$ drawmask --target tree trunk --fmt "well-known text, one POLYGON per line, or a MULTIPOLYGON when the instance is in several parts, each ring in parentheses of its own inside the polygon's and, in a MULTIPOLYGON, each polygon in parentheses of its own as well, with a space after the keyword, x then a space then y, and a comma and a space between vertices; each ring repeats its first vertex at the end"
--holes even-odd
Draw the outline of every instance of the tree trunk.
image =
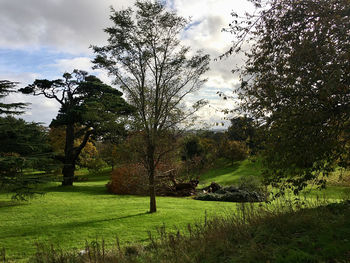
POLYGON ((156 206, 156 195, 155 191, 154 176, 154 168, 153 166, 153 171, 149 171, 149 184, 150 202, 150 213, 153 213, 157 211, 156 206))
POLYGON ((74 148, 74 125, 67 125, 66 128, 66 134, 65 151, 64 166, 62 170, 63 177, 62 186, 71 186, 73 185, 74 177, 75 166, 74 153, 73 154, 74 148))
POLYGON ((72 186, 73 184, 74 178, 75 164, 67 163, 65 163, 63 168, 62 171, 63 177, 62 186, 72 186))
POLYGON ((149 184, 150 204, 150 213, 152 213, 156 212, 156 201, 155 184, 154 180, 155 174, 154 154, 154 147, 151 143, 148 147, 148 152, 147 150, 148 158, 148 168, 149 184))

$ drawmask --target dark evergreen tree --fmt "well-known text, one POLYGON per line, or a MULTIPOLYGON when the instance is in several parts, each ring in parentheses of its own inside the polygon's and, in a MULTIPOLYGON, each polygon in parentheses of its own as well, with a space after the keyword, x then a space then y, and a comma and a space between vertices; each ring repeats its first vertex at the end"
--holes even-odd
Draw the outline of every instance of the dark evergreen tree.
POLYGON ((105 84, 95 76, 91 75, 83 71, 75 70, 71 73, 64 73, 63 79, 51 80, 35 80, 34 83, 20 90, 26 94, 32 94, 36 96, 44 96, 47 98, 56 100, 61 106, 58 115, 51 123, 50 127, 64 126, 66 131, 64 155, 61 159, 63 166, 62 172, 63 176, 62 186, 73 185, 75 167, 79 155, 86 144, 91 137, 115 136, 124 132, 124 124, 120 117, 132 113, 132 107, 128 105, 122 97, 121 92, 105 84), (80 144, 75 146, 74 141, 79 138, 83 138, 80 144))
POLYGON ((50 179, 48 172, 56 167, 53 158, 53 154, 47 138, 47 132, 44 127, 36 123, 28 123, 21 119, 17 119, 8 115, 7 117, 0 117, 0 189, 7 192, 13 193, 13 197, 19 199, 23 199, 36 193, 38 193, 37 188, 38 184, 46 182, 50 179), (32 169, 36 169, 38 171, 33 173, 32 169))
MULTIPOLYGON (((47 140, 47 134, 45 128, 36 123, 28 123, 21 119, 17 119, 9 115, 17 114, 21 114, 27 104, 23 103, 8 103, 0 102, 0 116, 0 190, 12 193, 14 198, 23 199, 37 192, 37 185, 47 181, 48 177, 42 173, 32 173, 27 169, 38 169, 42 171, 53 169, 54 163, 52 157, 52 152, 47 140)), ((15 87, 17 83, 6 80, 0 80, 0 99, 1 99, 13 92, 16 92, 15 87)))
MULTIPOLYGON (((23 110, 27 104, 25 103, 6 103, 0 102, 0 115, 5 114, 19 114, 23 113, 22 109, 23 110)), ((15 87, 17 83, 6 80, 0 80, 0 99, 2 99, 12 93, 17 91, 13 88, 15 87)))

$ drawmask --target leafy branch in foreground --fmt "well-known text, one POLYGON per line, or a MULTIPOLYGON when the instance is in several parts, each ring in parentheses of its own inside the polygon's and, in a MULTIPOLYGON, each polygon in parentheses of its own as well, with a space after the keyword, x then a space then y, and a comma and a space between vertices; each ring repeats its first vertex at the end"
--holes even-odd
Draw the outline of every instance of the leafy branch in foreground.
POLYGON ((236 90, 240 99, 240 110, 250 115, 264 127, 266 135, 264 157, 267 168, 266 175, 271 183, 284 183, 288 187, 292 185, 296 193, 312 181, 320 186, 325 186, 325 177, 338 165, 348 166, 349 162, 350 94, 350 66, 349 62, 350 52, 350 0, 306 0, 302 1, 282 0, 254 0, 256 11, 243 17, 233 13, 234 20, 226 30, 231 32, 235 39, 233 46, 225 55, 244 53, 246 59, 244 67, 237 70, 241 79, 241 86, 236 90), (249 49, 242 50, 248 45, 249 49))

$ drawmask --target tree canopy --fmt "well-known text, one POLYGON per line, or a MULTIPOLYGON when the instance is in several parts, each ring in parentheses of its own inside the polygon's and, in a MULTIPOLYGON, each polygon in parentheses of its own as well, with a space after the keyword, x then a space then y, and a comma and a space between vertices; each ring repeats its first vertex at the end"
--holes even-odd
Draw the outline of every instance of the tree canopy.
POLYGON ((67 73, 63 74, 63 79, 51 80, 35 80, 34 83, 20 90, 26 94, 32 94, 35 96, 44 96, 47 98, 56 100, 61 106, 58 114, 54 120, 50 124, 51 127, 65 126, 65 143, 64 156, 61 160, 64 164, 62 172, 63 174, 63 185, 72 185, 73 181, 76 162, 81 152, 91 137, 109 137, 121 134, 124 130, 124 124, 121 120, 121 116, 125 116, 132 112, 132 107, 126 103, 122 96, 121 92, 105 84, 95 76, 91 75, 83 71, 75 70, 71 73, 67 73), (76 142, 80 140, 80 144, 76 142))
POLYGON ((148 173, 150 189, 150 212, 156 212, 154 180, 155 169, 160 160, 172 149, 171 144, 159 146, 158 141, 169 134, 169 130, 175 131, 180 123, 184 123, 204 102, 199 100, 192 108, 186 109, 183 102, 185 96, 198 90, 206 80, 202 76, 208 70, 209 56, 198 52, 189 57, 190 48, 182 45, 180 39, 180 34, 185 28, 189 21, 166 9, 164 3, 157 1, 136 1, 134 10, 130 8, 119 11, 111 9, 111 16, 112 26, 104 30, 109 36, 107 45, 102 47, 93 46, 96 56, 94 62, 96 67, 105 69, 115 78, 115 82, 124 90, 130 103, 136 108, 134 128, 143 132, 144 137, 145 151, 143 155, 143 163, 148 173))
POLYGON ((268 169, 267 174, 272 182, 284 182, 294 184, 296 192, 306 186, 308 181, 313 180, 324 186, 324 177, 342 160, 348 158, 350 109, 350 95, 349 91, 350 79, 350 0, 306 0, 302 1, 282 0, 252 0, 257 9, 253 15, 247 14, 245 18, 233 13, 234 20, 227 30, 232 32, 236 38, 234 44, 227 54, 244 52, 246 56, 245 66, 239 71, 242 85, 236 90, 241 100, 241 110, 260 122, 266 129, 267 136, 264 154, 268 169), (244 49, 248 43, 249 49, 244 49))

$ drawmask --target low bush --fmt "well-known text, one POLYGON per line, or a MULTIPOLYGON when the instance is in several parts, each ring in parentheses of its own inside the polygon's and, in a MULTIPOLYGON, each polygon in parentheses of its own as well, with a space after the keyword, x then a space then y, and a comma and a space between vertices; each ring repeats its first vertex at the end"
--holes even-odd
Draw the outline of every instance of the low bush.
POLYGON ((94 158, 87 164, 86 165, 90 173, 90 174, 95 175, 99 175, 103 169, 104 168, 108 165, 107 164, 102 158, 94 158))
POLYGON ((125 164, 113 170, 112 172, 110 181, 106 184, 108 191, 111 193, 124 195, 122 194, 129 194, 142 195, 147 193, 148 186, 147 182, 147 177, 146 172, 142 165, 138 164, 125 164))
POLYGON ((213 182, 210 186, 203 188, 203 193, 194 198, 198 200, 209 201, 237 202, 262 202, 268 200, 269 194, 267 187, 263 185, 259 177, 253 176, 245 176, 239 179, 238 186, 233 186, 223 187, 213 182))
MULTIPOLYGON (((141 164, 125 164, 112 171, 111 179, 107 185, 107 188, 110 193, 119 194, 146 195, 149 193, 148 180, 147 172, 141 164)), ((183 178, 178 178, 178 172, 180 168, 174 164, 159 163, 156 168, 155 183, 156 191, 157 195, 164 196, 187 196, 191 195, 195 192, 194 190, 198 183, 195 179, 188 182, 184 182, 183 178)))

